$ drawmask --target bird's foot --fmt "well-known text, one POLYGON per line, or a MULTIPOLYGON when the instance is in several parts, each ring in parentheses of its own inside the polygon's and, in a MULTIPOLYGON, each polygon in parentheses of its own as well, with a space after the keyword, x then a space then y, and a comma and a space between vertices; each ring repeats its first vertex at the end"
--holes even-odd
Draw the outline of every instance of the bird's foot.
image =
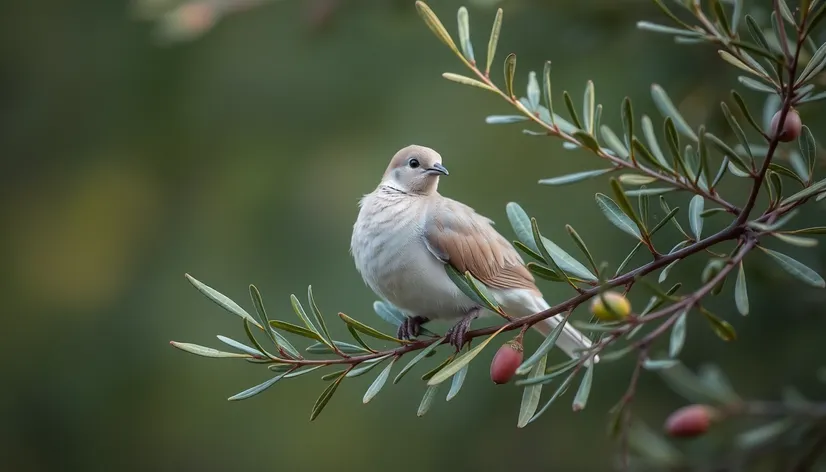
POLYGON ((446 334, 446 338, 448 343, 455 347, 458 352, 468 340, 466 336, 471 324, 478 316, 478 311, 474 310, 466 315, 461 319, 451 328, 450 328, 446 334))
POLYGON ((428 319, 420 316, 413 317, 405 317, 397 332, 397 339, 408 340, 417 337, 421 332, 422 325, 428 321, 428 319))

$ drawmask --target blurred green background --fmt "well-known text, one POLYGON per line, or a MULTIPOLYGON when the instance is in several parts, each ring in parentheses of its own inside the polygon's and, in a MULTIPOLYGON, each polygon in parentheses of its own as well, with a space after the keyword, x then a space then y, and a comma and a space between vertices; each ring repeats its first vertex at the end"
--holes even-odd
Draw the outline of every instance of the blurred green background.
MULTIPOLYGON (((0 154, 2 161, 3 348, 0 399, 0 469, 12 471, 93 470, 509 470, 606 470, 612 468, 614 447, 606 435, 607 411, 624 392, 630 374, 631 358, 597 369, 589 408, 575 415, 570 408, 570 393, 537 422, 522 430, 515 428, 521 388, 492 385, 488 377, 489 349, 472 365, 464 390, 448 404, 441 398, 423 419, 415 415, 424 386, 415 374, 385 389, 366 407, 360 400, 373 375, 347 380, 316 422, 308 421, 311 406, 325 385, 314 375, 281 383, 251 400, 229 403, 226 398, 268 378, 267 369, 238 361, 197 358, 171 348, 170 339, 220 347, 216 333, 243 340, 242 324, 198 293, 183 277, 187 272, 251 309, 246 286, 254 282, 263 294, 270 316, 292 321, 289 294, 304 295, 310 283, 329 320, 338 310, 390 330, 370 310, 374 297, 355 270, 347 249, 359 197, 374 188, 390 156, 411 142, 438 149, 451 173, 439 187, 444 195, 464 201, 496 221, 501 232, 512 237, 503 208, 509 200, 521 203, 550 238, 576 255, 563 225, 573 224, 599 258, 617 266, 634 242, 602 218, 592 194, 608 189, 604 178, 568 187, 541 187, 537 179, 602 165, 585 151, 565 151, 555 139, 524 136, 520 125, 486 126, 484 116, 512 112, 497 96, 441 79, 441 72, 466 72, 417 16, 412 0, 276 1, 229 14, 212 25, 209 16, 152 19, 169 4, 161 0, 140 3, 40 1, 3 3, 0 38, 0 154), (191 40, 159 42, 166 35, 201 29, 191 40)), ((694 126, 705 120, 712 131, 727 135, 717 105, 736 84, 736 71, 719 61, 713 48, 676 46, 669 38, 635 30, 636 20, 664 21, 652 3, 643 0, 511 1, 470 3, 471 30, 479 57, 483 55, 496 5, 506 9, 494 77, 507 52, 518 52, 518 87, 523 91, 528 71, 552 59, 557 100, 564 89, 581 98, 586 79, 594 80, 606 123, 618 129, 620 99, 630 95, 637 111, 660 119, 649 98, 650 83, 661 83, 694 126)), ((692 368, 712 360, 723 367, 744 397, 776 398, 784 385, 795 384, 807 396, 824 394, 813 373, 822 363, 823 293, 797 284, 757 252, 746 259, 752 313, 744 319, 732 308, 731 285, 709 306, 736 327, 740 340, 726 344, 715 337, 701 317, 690 317, 684 362, 692 368)), ((642 378, 634 410, 656 429, 670 410, 685 403, 651 373, 642 378)), ((705 255, 679 265, 668 279, 696 288, 705 255)), ((826 262, 823 250, 782 247, 772 240, 769 244, 822 272, 826 262)), ((452 32, 459 2, 433 0, 430 4, 452 32)), ((746 186, 729 175, 723 195, 742 205, 746 186)), ((794 226, 823 224, 822 209, 810 204, 794 226)), ((816 105, 800 111, 817 136, 823 122, 816 105)), ((541 284, 550 302, 570 296, 564 285, 541 284)), ((679 241, 669 227, 657 239, 664 250, 679 241)), ((631 300, 641 309, 650 294, 639 286, 631 300)), ((744 93, 759 116, 763 102, 755 92, 744 93)), ((687 443, 689 450, 717 447, 712 440, 687 443)), ((706 223, 709 232, 725 223, 719 215, 706 223)), ((685 208, 685 194, 669 199, 685 208)), ((346 340, 340 323, 333 331, 346 340)), ((528 350, 540 340, 530 335, 528 350)))

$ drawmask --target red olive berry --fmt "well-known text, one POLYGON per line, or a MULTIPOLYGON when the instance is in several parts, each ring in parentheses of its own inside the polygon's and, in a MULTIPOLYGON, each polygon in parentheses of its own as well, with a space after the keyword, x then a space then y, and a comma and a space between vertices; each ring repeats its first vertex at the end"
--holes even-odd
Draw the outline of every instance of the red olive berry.
MULTIPOLYGON (((788 142, 798 139, 802 131, 802 121, 797 111, 791 108, 787 114, 787 115, 782 129, 778 137, 779 141, 788 142)), ((781 112, 779 110, 773 117, 771 121, 771 129, 773 134, 777 136, 778 130, 778 124, 781 112)))
POLYGON ((523 360, 523 349, 522 344, 516 341, 510 341, 499 348, 491 363, 490 374, 492 381, 497 384, 503 384, 508 382, 515 374, 517 369, 521 364, 523 360))
POLYGON ((673 437, 695 437, 705 434, 708 430, 717 414, 713 408, 707 405, 694 404, 684 407, 674 411, 667 419, 665 425, 665 430, 667 434, 673 437))

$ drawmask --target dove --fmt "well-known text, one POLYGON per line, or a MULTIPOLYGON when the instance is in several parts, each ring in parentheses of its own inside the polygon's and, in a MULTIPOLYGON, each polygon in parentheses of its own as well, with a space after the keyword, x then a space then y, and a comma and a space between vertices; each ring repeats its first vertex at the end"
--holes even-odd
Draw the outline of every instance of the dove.
MULTIPOLYGON (((375 190, 360 199, 358 216, 353 228, 350 249, 356 267, 365 282, 376 294, 402 311, 406 317, 396 333, 400 339, 410 339, 419 335, 423 324, 435 320, 451 321, 455 323, 446 334, 447 341, 459 350, 467 340, 466 335, 473 320, 480 316, 493 313, 463 293, 447 274, 445 265, 449 264, 461 273, 468 272, 488 289, 497 302, 509 316, 522 317, 534 314, 549 308, 520 255, 506 239, 494 229, 492 221, 461 202, 442 196, 438 191, 439 178, 449 175, 438 152, 430 148, 418 145, 410 145, 398 151, 392 158, 375 190)), ((591 347, 591 340, 567 323, 555 344, 573 359, 579 357, 582 350, 591 347)), ((560 314, 531 326, 545 336, 563 320, 560 314)))

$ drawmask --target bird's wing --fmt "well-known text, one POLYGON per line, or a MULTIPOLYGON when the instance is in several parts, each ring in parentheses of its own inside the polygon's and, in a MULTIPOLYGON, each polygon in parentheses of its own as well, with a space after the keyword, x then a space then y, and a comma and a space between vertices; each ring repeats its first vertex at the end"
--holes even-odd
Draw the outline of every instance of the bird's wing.
POLYGON ((510 243, 493 228, 490 220, 476 213, 472 208, 453 200, 438 196, 438 200, 430 204, 424 217, 423 238, 428 249, 435 257, 452 266, 462 273, 468 271, 477 279, 489 287, 537 290, 533 276, 525 266, 523 260, 510 243))

